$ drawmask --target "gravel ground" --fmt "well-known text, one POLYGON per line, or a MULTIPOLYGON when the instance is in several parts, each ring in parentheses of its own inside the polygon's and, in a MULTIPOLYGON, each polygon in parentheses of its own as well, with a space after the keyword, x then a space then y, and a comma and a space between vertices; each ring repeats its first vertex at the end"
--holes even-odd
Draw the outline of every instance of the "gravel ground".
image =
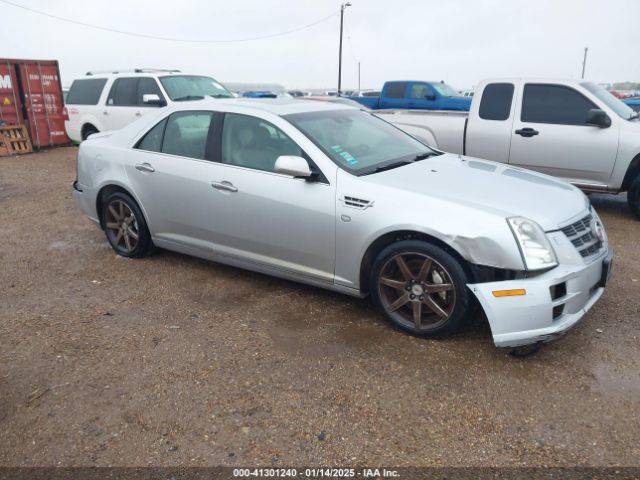
POLYGON ((487 326, 480 320, 453 338, 434 342, 406 336, 385 325, 369 302, 164 251, 144 260, 121 259, 110 249, 102 232, 74 207, 70 187, 75 174, 75 148, 61 148, 24 157, 0 158, 0 466, 288 465, 501 466, 577 465, 640 465, 640 335, 638 331, 640 275, 638 236, 639 226, 622 198, 591 196, 607 228, 617 255, 611 287, 582 323, 564 337, 527 359, 515 359, 493 346, 487 326))

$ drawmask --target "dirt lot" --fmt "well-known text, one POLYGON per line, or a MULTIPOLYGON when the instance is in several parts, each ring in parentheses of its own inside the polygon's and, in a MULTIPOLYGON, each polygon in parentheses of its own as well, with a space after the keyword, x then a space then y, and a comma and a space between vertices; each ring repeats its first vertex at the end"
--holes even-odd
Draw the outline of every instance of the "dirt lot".
POLYGON ((390 329, 368 302, 167 252, 140 261, 117 258, 100 230, 74 208, 70 189, 75 173, 75 148, 68 148, 0 161, 0 465, 352 465, 640 465, 640 263, 638 242, 640 227, 621 198, 592 197, 605 223, 617 255, 611 288, 577 328, 533 357, 520 361, 493 347, 487 326, 479 321, 452 339, 428 342, 390 329))

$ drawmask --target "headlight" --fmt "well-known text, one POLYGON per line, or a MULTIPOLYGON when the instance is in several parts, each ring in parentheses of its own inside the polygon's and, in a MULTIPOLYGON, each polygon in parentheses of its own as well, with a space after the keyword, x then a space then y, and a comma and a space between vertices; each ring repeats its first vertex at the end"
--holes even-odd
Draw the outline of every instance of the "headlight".
POLYGON ((590 211, 594 217, 595 221, 595 235, 605 246, 608 242, 608 238, 602 222, 600 218, 595 209, 591 206, 590 211))
POLYGON ((518 244, 525 266, 526 270, 538 270, 551 268, 558 265, 557 259, 554 251, 543 230, 538 224, 531 220, 521 217, 514 217, 506 219, 518 244))

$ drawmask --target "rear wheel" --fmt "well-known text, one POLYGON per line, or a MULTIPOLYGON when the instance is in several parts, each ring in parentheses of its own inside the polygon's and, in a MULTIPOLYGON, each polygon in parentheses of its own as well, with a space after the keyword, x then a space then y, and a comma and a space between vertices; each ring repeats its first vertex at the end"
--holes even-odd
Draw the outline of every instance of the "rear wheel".
POLYGON ((384 249, 375 260, 371 271, 370 288, 373 300, 377 307, 381 309, 386 319, 398 328, 413 334, 426 337, 444 336, 453 332, 460 327, 470 312, 470 293, 467 288, 467 275, 457 259, 439 247, 422 241, 407 240, 398 242, 384 249))
POLYGON ((129 195, 122 192, 114 192, 107 197, 103 205, 101 220, 108 240, 113 249, 120 255, 126 257, 139 258, 149 255, 154 247, 146 222, 138 205, 129 195))
POLYGON ((82 138, 83 142, 85 140, 91 135, 99 132, 95 126, 91 125, 87 125, 83 128, 82 133, 82 138))
POLYGON ((629 206, 637 217, 640 218, 640 174, 637 174, 635 179, 632 182, 627 194, 629 206))

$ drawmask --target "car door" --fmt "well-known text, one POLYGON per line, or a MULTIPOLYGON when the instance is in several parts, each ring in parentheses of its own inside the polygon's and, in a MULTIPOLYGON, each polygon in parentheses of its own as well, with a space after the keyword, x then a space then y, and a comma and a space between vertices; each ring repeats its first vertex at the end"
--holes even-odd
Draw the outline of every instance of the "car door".
POLYGON ((615 123, 608 128, 587 125, 588 110, 598 108, 592 101, 576 90, 568 86, 555 84, 529 83, 524 85, 520 107, 513 124, 509 163, 559 177, 576 184, 595 185, 606 185, 612 171, 617 153, 618 133, 615 123))
POLYGON ((515 84, 508 82, 487 83, 477 97, 469 113, 468 122, 466 129, 465 154, 474 157, 482 158, 504 163, 509 163, 512 129, 515 109, 514 100, 515 84))
POLYGON ((249 267, 289 273, 322 282, 332 282, 334 274, 335 238, 335 186, 320 174, 316 181, 308 181, 275 172, 275 160, 282 155, 304 156, 317 169, 299 145, 280 128, 268 121, 254 116, 226 113, 220 135, 220 163, 214 164, 207 179, 211 182, 210 188, 216 195, 210 206, 215 212, 212 240, 219 252, 232 258, 246 263, 249 267))
POLYGON ((216 113, 209 111, 180 111, 172 114, 155 125, 131 150, 126 165, 129 181, 142 207, 154 240, 159 246, 199 255, 208 255, 212 250, 213 227, 216 222, 216 193, 211 186, 212 171, 211 150, 211 133, 216 122, 216 113))
POLYGON ((117 130, 131 123, 136 119, 135 112, 137 109, 137 94, 138 78, 132 77, 122 77, 114 80, 108 95, 101 115, 103 125, 105 130, 117 130))

